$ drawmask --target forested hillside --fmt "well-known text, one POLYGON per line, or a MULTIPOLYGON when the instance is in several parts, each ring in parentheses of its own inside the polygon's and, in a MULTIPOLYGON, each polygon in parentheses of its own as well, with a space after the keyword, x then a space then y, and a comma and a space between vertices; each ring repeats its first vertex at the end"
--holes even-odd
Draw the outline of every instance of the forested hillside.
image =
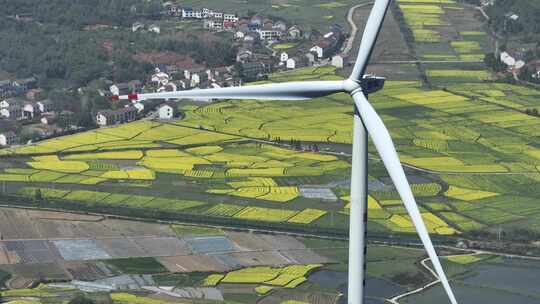
MULTIPOLYGON (((19 77, 38 76, 42 82, 46 80, 49 84, 58 80, 65 82, 62 86, 83 86, 92 80, 102 77, 121 82, 131 80, 135 75, 142 77, 153 69, 151 65, 133 60, 133 55, 142 52, 171 51, 194 58, 197 62, 204 63, 209 66, 218 66, 233 63, 234 53, 230 39, 197 35, 186 35, 175 30, 170 30, 161 35, 145 32, 132 33, 131 26, 134 22, 158 23, 162 1, 120 0, 111 1, 99 0, 59 0, 49 1, 27 0, 18 1, 0 0, 0 16, 0 46, 0 69, 19 77)), ((48 87, 47 83, 39 84, 48 87)))
POLYGON ((505 29, 505 22, 506 24, 506 30, 510 32, 529 34, 540 34, 540 0, 497 0, 494 5, 493 5, 488 8, 488 12, 492 20, 493 26, 499 31, 505 29), (508 14, 515 14, 520 17, 518 20, 507 22, 505 20, 508 14))

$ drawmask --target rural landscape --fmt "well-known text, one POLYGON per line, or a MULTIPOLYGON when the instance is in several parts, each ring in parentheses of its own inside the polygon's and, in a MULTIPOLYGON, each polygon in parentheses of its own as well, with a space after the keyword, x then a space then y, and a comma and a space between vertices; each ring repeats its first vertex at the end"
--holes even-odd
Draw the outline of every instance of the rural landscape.
MULTIPOLYGON (((174 103, 181 116, 165 120, 151 115, 132 121, 7 147, 0 150, 0 303, 27 304, 52 303, 134 303, 139 304, 194 303, 328 304, 347 303, 347 272, 352 150, 353 103, 345 93, 303 101, 218 100, 213 102, 179 100, 174 103)), ((480 1, 430 0, 397 0, 392 4, 367 71, 387 78, 384 89, 368 97, 390 131, 425 223, 460 303, 540 303, 540 294, 535 284, 540 268, 540 132, 540 86, 519 79, 518 73, 495 70, 489 63, 503 39, 492 28, 480 1)), ((371 141, 369 145, 367 284, 367 304, 444 303, 448 300, 416 234, 416 229, 371 141)), ((181 1, 184 6, 228 8, 269 14, 322 30, 337 23, 350 34, 352 50, 343 45, 345 64, 339 68, 327 63, 275 72, 244 85, 313 80, 342 80, 350 74, 361 35, 372 6, 370 1, 319 1, 285 0, 259 1, 181 1)), ((299 45, 282 43, 278 49, 291 49, 299 45)), ((506 39, 508 48, 517 42, 506 39)))

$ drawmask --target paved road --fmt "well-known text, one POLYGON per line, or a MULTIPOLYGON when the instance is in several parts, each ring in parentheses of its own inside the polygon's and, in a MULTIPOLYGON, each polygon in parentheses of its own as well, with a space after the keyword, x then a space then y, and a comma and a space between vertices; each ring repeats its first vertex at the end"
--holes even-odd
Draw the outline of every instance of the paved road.
MULTIPOLYGON (((422 259, 421 264, 425 269, 431 273, 435 280, 415 290, 410 291, 394 297, 387 300, 393 304, 399 304, 399 300, 404 298, 421 292, 428 289, 441 282, 436 273, 432 268, 427 265, 427 263, 431 259, 427 258, 423 260, 422 259)), ((535 257, 516 255, 500 253, 488 251, 478 250, 472 250, 474 252, 460 255, 439 256, 442 257, 471 256, 482 255, 494 255, 503 257, 508 258, 512 258, 529 260, 540 261, 540 257, 535 257)), ((462 249, 453 247, 443 246, 444 248, 448 248, 456 250, 464 250, 462 249)))
POLYGON ((351 28, 350 38, 347 40, 346 45, 342 53, 342 57, 347 57, 351 51, 354 47, 357 36, 360 38, 360 36, 358 32, 358 27, 355 22, 354 19, 354 14, 355 10, 361 7, 363 7, 374 4, 372 0, 368 2, 359 4, 350 8, 348 12, 347 20, 351 28))

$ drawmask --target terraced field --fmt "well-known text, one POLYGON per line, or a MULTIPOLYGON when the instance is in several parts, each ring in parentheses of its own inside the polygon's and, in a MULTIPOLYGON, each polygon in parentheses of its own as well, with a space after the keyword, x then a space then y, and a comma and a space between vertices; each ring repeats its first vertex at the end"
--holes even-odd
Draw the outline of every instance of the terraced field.
MULTIPOLYGON (((347 96, 338 94, 305 102, 222 101, 204 106, 184 106, 185 118, 171 123, 140 121, 113 128, 101 129, 1 151, 6 163, 0 177, 8 194, 32 197, 37 201, 58 199, 64 201, 71 199, 89 205, 101 205, 192 214, 230 220, 337 229, 346 232, 348 214, 347 189, 340 185, 347 184, 351 159, 345 154, 327 152, 347 150, 351 140, 351 103, 347 96), (343 199, 333 203, 300 196, 300 186, 326 187, 343 199), (290 148, 300 141, 303 149, 323 152, 298 151, 290 148)), ((453 1, 400 0, 397 6, 413 36, 413 45, 419 58, 429 60, 463 60, 465 65, 457 67, 446 64, 426 65, 424 82, 414 78, 387 82, 384 90, 369 97, 390 130, 403 162, 408 165, 414 192, 431 232, 445 235, 465 233, 498 225, 540 230, 532 219, 540 217, 540 210, 534 202, 540 197, 538 189, 540 161, 539 119, 523 112, 535 106, 540 98, 540 91, 510 84, 489 82, 493 76, 480 65, 473 63, 490 48, 488 37, 477 24, 469 20, 471 13, 453 1)), ((397 194, 392 187, 374 152, 370 175, 373 186, 369 202, 369 217, 376 232, 410 233, 413 229, 397 194)), ((271 75, 269 82, 340 79, 333 67, 314 67, 271 75)))

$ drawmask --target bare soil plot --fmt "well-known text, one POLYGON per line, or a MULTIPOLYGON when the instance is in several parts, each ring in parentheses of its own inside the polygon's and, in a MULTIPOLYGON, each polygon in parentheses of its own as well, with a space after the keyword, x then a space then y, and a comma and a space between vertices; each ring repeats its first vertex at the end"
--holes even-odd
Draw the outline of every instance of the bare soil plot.
POLYGON ((227 254, 213 254, 215 255, 211 255, 220 261, 219 262, 223 264, 232 269, 236 269, 241 268, 243 267, 242 263, 232 256, 227 254))
POLYGON ((48 238, 71 238, 80 237, 82 233, 78 228, 76 222, 69 221, 65 221, 42 219, 37 219, 35 225, 36 229, 40 231, 42 235, 42 237, 45 236, 48 238))
POLYGON ((293 264, 323 264, 332 262, 328 258, 320 255, 316 253, 309 249, 303 250, 290 250, 280 251, 281 254, 293 264))
POLYGON ((71 275, 74 280, 88 281, 92 281, 109 277, 114 275, 114 273, 105 263, 101 262, 64 262, 63 265, 68 273, 71 275))
POLYGON ((0 269, 4 270, 12 274, 14 278, 18 278, 35 279, 54 280, 58 281, 63 280, 69 280, 70 276, 59 263, 49 263, 47 264, 29 264, 1 265, 0 269))
POLYGON ((40 232, 35 228, 33 218, 28 214, 27 210, 19 209, 21 210, 14 209, 6 210, 6 216, 9 216, 9 220, 18 232, 19 238, 23 238, 27 239, 38 238, 41 236, 40 232))
POLYGON ((169 226, 165 225, 156 224, 123 220, 109 219, 102 222, 102 225, 115 232, 119 235, 126 236, 149 236, 172 237, 176 235, 169 226))
POLYGON ((263 252, 247 252, 224 254, 233 258, 239 262, 243 267, 262 266, 280 266, 284 265, 291 264, 288 258, 282 256, 279 252, 275 251, 267 251, 263 252))
POLYGON ((24 210, 10 209, 4 209, 0 211, 0 233, 4 240, 9 239, 32 238, 40 237, 36 230, 34 230, 32 222, 30 218, 26 214, 24 210))
POLYGON ((85 239, 87 240, 63 240, 53 241, 53 243, 56 247, 60 253, 63 258, 68 261, 94 260, 107 259, 111 258, 103 248, 99 246, 95 240, 85 239))
POLYGON ((134 242, 146 253, 146 256, 157 257, 166 256, 170 256, 187 255, 191 253, 185 241, 179 239, 175 237, 154 238, 146 237, 141 237, 139 238, 133 238, 134 242))
POLYGON ((129 238, 110 238, 106 239, 98 239, 97 242, 112 258, 142 257, 147 256, 145 250, 140 247, 133 239, 129 238))
POLYGON ((274 250, 284 250, 306 249, 305 245, 293 237, 282 235, 271 235, 261 234, 260 237, 262 239, 274 250))
POLYGON ((226 231, 225 233, 233 243, 234 242, 236 245, 241 250, 249 251, 247 250, 270 250, 272 249, 268 243, 257 235, 256 234, 244 232, 226 231))
POLYGON ((109 219, 104 220, 101 216, 82 215, 70 213, 45 211, 30 210, 11 208, 0 208, 0 234, 4 240, 17 239, 29 239, 84 238, 138 236, 150 236, 171 237, 175 235, 169 226, 149 223, 144 223, 132 221, 109 219))
MULTIPOLYGON (((373 62, 393 60, 398 60, 402 61, 414 59, 408 48, 404 38, 402 34, 398 23, 391 12, 389 12, 386 18, 380 35, 377 41, 371 61, 373 62)), ((372 6, 367 6, 356 9, 353 18, 358 27, 358 33, 352 50, 351 50, 349 59, 354 60, 356 56, 364 28, 372 8, 372 6)))
POLYGON ((10 251, 6 249, 4 244, 0 244, 0 265, 11 264, 15 264, 20 263, 21 259, 17 254, 15 251, 10 251))
POLYGON ((395 80, 416 80, 420 79, 421 75, 416 65, 414 64, 369 64, 367 72, 382 76, 388 77, 388 79, 395 80))
POLYGON ((47 263, 52 263, 62 259, 53 246, 49 242, 45 241, 35 240, 29 240, 27 241, 7 241, 3 243, 7 251, 15 252, 21 259, 21 262, 26 264, 47 263))
POLYGON ((200 255, 192 255, 188 256, 164 257, 158 259, 159 262, 166 267, 169 271, 174 272, 224 272, 232 270, 227 266, 219 262, 216 258, 212 256, 200 255))

